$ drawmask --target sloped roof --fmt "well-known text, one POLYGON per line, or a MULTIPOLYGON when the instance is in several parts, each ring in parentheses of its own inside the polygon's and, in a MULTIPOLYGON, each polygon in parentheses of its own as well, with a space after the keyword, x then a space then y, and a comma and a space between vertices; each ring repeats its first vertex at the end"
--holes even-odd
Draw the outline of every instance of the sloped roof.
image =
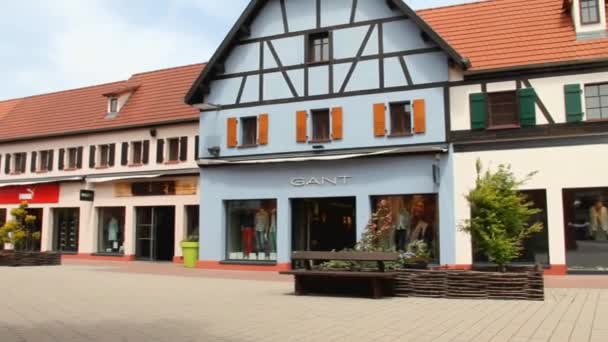
POLYGON ((608 58, 608 38, 577 40, 574 25, 568 9, 564 5, 564 0, 490 0, 481 2, 417 11, 419 15, 454 48, 471 62, 470 72, 475 72, 526 67, 543 64, 554 64, 596 60, 608 58))
MULTIPOLYGON (((221 65, 235 42, 243 32, 248 32, 247 25, 250 24, 268 0, 251 0, 248 5, 227 35, 208 63, 208 67, 203 70, 188 92, 185 97, 185 102, 192 105, 202 102, 206 89, 207 83, 214 73, 216 69, 222 69, 221 65)), ((430 27, 425 21, 421 19, 417 13, 401 0, 377 0, 386 2, 387 5, 392 6, 400 10, 403 14, 409 18, 432 40, 443 49, 445 53, 451 57, 453 61, 466 69, 468 66, 469 61, 465 58, 430 27)))
POLYGON ((48 136, 54 136, 157 124, 197 119, 200 111, 183 103, 183 96, 203 69, 205 64, 190 65, 136 74, 127 81, 122 81, 11 100, 0 101, 0 141, 20 140, 48 136), (114 119, 106 118, 108 101, 104 95, 134 85, 138 85, 126 104, 114 119))

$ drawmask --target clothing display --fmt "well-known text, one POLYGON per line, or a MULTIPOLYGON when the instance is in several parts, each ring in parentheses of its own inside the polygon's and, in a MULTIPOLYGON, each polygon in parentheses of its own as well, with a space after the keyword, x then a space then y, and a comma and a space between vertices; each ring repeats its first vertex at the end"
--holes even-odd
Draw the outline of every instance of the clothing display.
POLYGON ((593 239, 603 241, 608 240, 608 209, 602 204, 594 206, 590 208, 590 232, 593 239))
POLYGON ((277 223, 276 210, 273 210, 271 216, 270 225, 268 233, 267 242, 267 253, 272 253, 276 252, 276 241, 277 227, 277 223))
POLYGON ((427 229, 429 227, 428 223, 422 220, 419 220, 415 227, 410 236, 410 242, 418 240, 428 241, 427 232, 428 234, 427 229))
POLYGON ((407 241, 407 236, 409 232, 411 223, 411 216, 409 212, 406 208, 402 208, 399 214, 398 219, 398 223, 396 227, 395 236, 395 240, 396 246, 398 251, 403 251, 406 249, 407 241))
POLYGON ((254 230, 252 227, 243 227, 242 230, 242 250, 245 257, 246 257, 250 256, 248 255, 253 252, 253 248, 254 230))
POLYGON ((56 211, 57 219, 55 228, 56 232, 56 239, 55 248, 60 251, 64 251, 74 252, 78 251, 78 243, 79 211, 72 209, 59 209, 56 211))

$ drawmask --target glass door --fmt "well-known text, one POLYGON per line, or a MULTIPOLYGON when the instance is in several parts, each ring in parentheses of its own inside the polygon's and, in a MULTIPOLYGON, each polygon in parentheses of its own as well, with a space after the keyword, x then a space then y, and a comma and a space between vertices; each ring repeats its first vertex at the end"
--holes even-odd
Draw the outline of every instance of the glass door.
POLYGON ((155 257, 154 252, 155 237, 154 220, 154 207, 140 207, 136 209, 136 258, 144 260, 154 260, 155 257))

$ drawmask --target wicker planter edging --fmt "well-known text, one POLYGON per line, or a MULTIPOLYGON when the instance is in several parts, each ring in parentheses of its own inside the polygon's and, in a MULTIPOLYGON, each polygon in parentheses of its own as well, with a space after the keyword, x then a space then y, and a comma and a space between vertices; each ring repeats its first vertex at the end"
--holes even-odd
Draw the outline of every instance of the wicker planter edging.
POLYGON ((54 252, 33 252, 11 251, 0 251, 0 266, 20 267, 21 266, 48 266, 61 265, 61 254, 54 252))
POLYGON ((506 272, 507 273, 458 270, 426 270, 404 269, 399 271, 395 281, 395 295, 401 297, 459 298, 468 299, 501 299, 524 300, 544 300, 544 280, 542 271, 506 272))

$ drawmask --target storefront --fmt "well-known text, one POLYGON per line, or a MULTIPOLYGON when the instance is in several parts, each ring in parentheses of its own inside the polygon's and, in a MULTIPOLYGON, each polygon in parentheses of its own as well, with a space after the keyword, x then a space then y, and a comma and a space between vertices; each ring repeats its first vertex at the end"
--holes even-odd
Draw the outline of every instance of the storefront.
POLYGON ((379 202, 389 206, 396 227, 385 236, 385 248, 406 248, 409 243, 421 240, 429 245, 436 263, 447 263, 453 252, 448 242, 453 240, 453 218, 449 200, 452 185, 449 173, 450 163, 447 154, 426 154, 347 159, 336 161, 308 161, 254 165, 209 166, 202 170, 201 185, 206 191, 201 197, 201 242, 199 267, 207 268, 276 270, 290 267, 292 250, 339 250, 355 247, 379 202))

